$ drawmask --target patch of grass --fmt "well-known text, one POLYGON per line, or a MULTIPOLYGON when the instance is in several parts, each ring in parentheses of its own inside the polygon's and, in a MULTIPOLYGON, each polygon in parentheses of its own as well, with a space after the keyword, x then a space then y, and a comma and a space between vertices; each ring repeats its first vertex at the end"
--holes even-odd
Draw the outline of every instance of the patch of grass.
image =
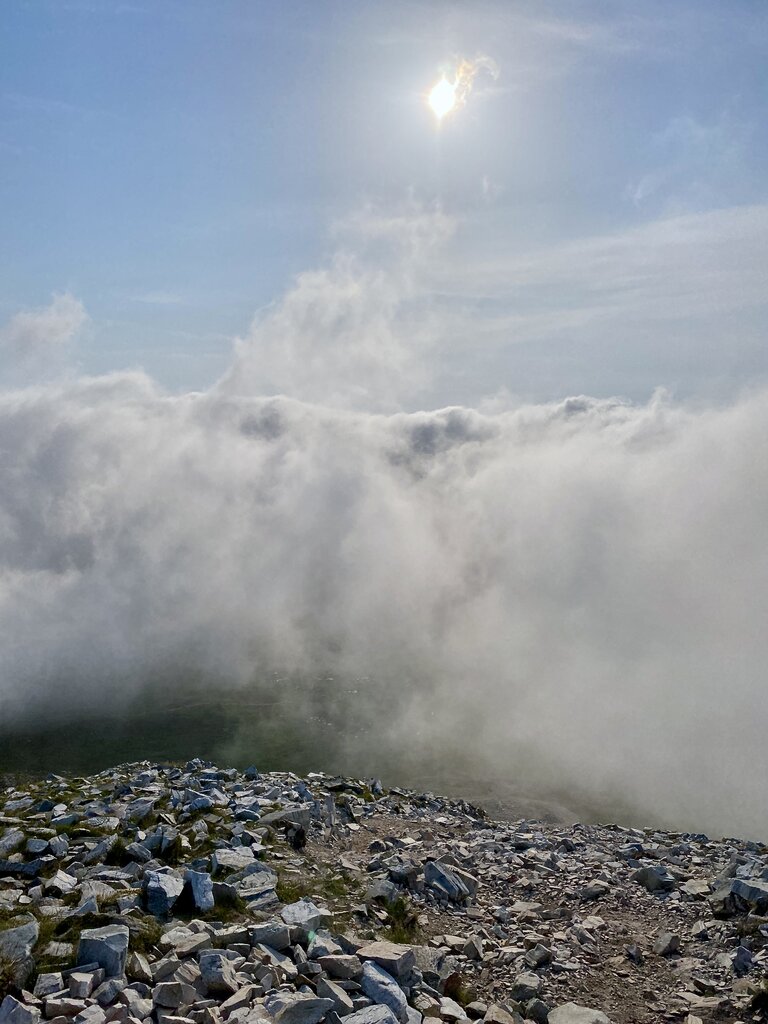
POLYGON ((403 944, 413 944, 419 941, 420 932, 417 915, 414 911, 410 902, 404 897, 399 897, 394 901, 386 906, 389 922, 384 930, 384 935, 392 942, 403 944))
POLYGON ((17 984, 18 976, 18 972, 21 965, 21 961, 9 958, 11 957, 0 956, 0 1002, 8 995, 18 995, 19 989, 17 984))
POLYGON ((341 899, 345 896, 349 896, 349 888, 341 877, 329 871, 326 875, 317 891, 322 891, 324 896, 326 896, 330 899, 341 899))
POLYGON ((129 951, 144 954, 148 954, 157 946, 164 930, 161 923, 151 916, 147 916, 133 926, 133 922, 130 926, 129 951))
POLYGON ((293 903, 309 895, 310 888, 302 878, 281 874, 275 887, 278 898, 282 903, 288 904, 293 903))

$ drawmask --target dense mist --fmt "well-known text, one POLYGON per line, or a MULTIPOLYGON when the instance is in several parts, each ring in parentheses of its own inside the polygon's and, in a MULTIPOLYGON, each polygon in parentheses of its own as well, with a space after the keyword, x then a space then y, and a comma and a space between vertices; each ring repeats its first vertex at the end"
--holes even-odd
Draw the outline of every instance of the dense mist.
POLYGON ((4 726, 66 718, 86 730, 90 714, 123 703, 166 672, 196 671, 215 685, 250 685, 276 670, 363 679, 357 698, 377 708, 371 741, 392 752, 415 742, 517 778, 532 790, 560 783, 601 798, 611 793, 649 819, 727 833, 764 831, 764 785, 768 775, 765 602, 768 591, 768 393, 756 394, 724 407, 691 408, 657 395, 645 406, 580 398, 486 414, 466 408, 384 415, 326 407, 291 399, 238 397, 222 385, 207 393, 169 396, 139 372, 26 387, 0 396, 0 633, 4 641, 0 697, 4 726))
MULTIPOLYGON (((606 814, 698 830, 765 835, 768 549, 768 391, 758 391, 721 403, 679 402, 659 390, 647 403, 580 397, 539 403, 514 400, 489 378, 489 401, 415 412, 449 359, 456 308, 430 284, 455 225, 440 212, 415 209, 386 217, 369 210, 344 225, 338 252, 320 269, 301 275, 283 298, 257 316, 219 381, 206 391, 171 395, 140 370, 88 378, 66 370, 69 346, 89 315, 72 295, 55 296, 49 308, 17 314, 0 332, 0 358, 11 386, 0 392, 0 721, 5 733, 67 722, 87 737, 90 718, 131 708, 148 693, 193 691, 259 701, 289 693, 292 736, 317 729, 336 687, 335 727, 323 735, 322 761, 356 743, 370 774, 424 752, 470 777, 511 779, 519 792, 562 794, 606 814)), ((454 390, 472 363, 471 332, 461 356, 454 390)))

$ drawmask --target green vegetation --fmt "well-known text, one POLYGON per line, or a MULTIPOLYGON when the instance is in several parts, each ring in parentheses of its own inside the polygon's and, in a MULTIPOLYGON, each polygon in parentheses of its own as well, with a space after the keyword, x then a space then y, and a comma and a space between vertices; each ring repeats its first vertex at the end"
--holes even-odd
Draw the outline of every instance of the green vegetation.
POLYGON ((293 903, 309 895, 310 889, 304 880, 298 877, 292 876, 288 876, 284 873, 280 873, 276 886, 276 892, 279 900, 283 903, 288 904, 293 903))
POLYGON ((129 949, 133 952, 147 954, 157 946, 164 930, 162 924, 154 918, 147 916, 140 921, 130 925, 129 949))
POLYGON ((404 897, 399 897, 394 902, 387 904, 386 909, 388 917, 388 923, 383 932, 384 936, 392 942, 406 944, 413 944, 418 942, 420 937, 420 930, 417 917, 409 900, 404 897))
POLYGON ((16 993, 18 987, 17 984, 18 970, 21 962, 4 956, 0 956, 0 1002, 6 995, 16 993))

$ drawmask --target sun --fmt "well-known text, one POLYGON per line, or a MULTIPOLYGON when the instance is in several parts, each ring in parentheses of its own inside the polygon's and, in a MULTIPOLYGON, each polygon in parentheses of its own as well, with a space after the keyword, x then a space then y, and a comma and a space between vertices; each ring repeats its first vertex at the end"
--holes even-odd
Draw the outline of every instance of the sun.
POLYGON ((456 105, 457 99, 456 92, 458 82, 450 83, 444 75, 433 87, 430 92, 428 98, 428 102, 438 121, 442 120, 456 105))

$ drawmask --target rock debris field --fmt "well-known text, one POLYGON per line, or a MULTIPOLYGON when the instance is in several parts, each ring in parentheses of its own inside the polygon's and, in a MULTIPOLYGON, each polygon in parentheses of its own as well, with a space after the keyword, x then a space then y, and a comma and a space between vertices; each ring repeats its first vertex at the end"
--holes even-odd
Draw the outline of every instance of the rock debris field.
POLYGON ((760 843, 623 827, 492 821, 467 802, 383 787, 378 781, 221 769, 197 760, 183 766, 125 765, 85 779, 56 777, 4 789, 0 808, 0 1024, 322 1024, 422 1024, 546 1022, 564 1024, 655 1022, 765 1021, 768 1017, 768 847, 760 843))

